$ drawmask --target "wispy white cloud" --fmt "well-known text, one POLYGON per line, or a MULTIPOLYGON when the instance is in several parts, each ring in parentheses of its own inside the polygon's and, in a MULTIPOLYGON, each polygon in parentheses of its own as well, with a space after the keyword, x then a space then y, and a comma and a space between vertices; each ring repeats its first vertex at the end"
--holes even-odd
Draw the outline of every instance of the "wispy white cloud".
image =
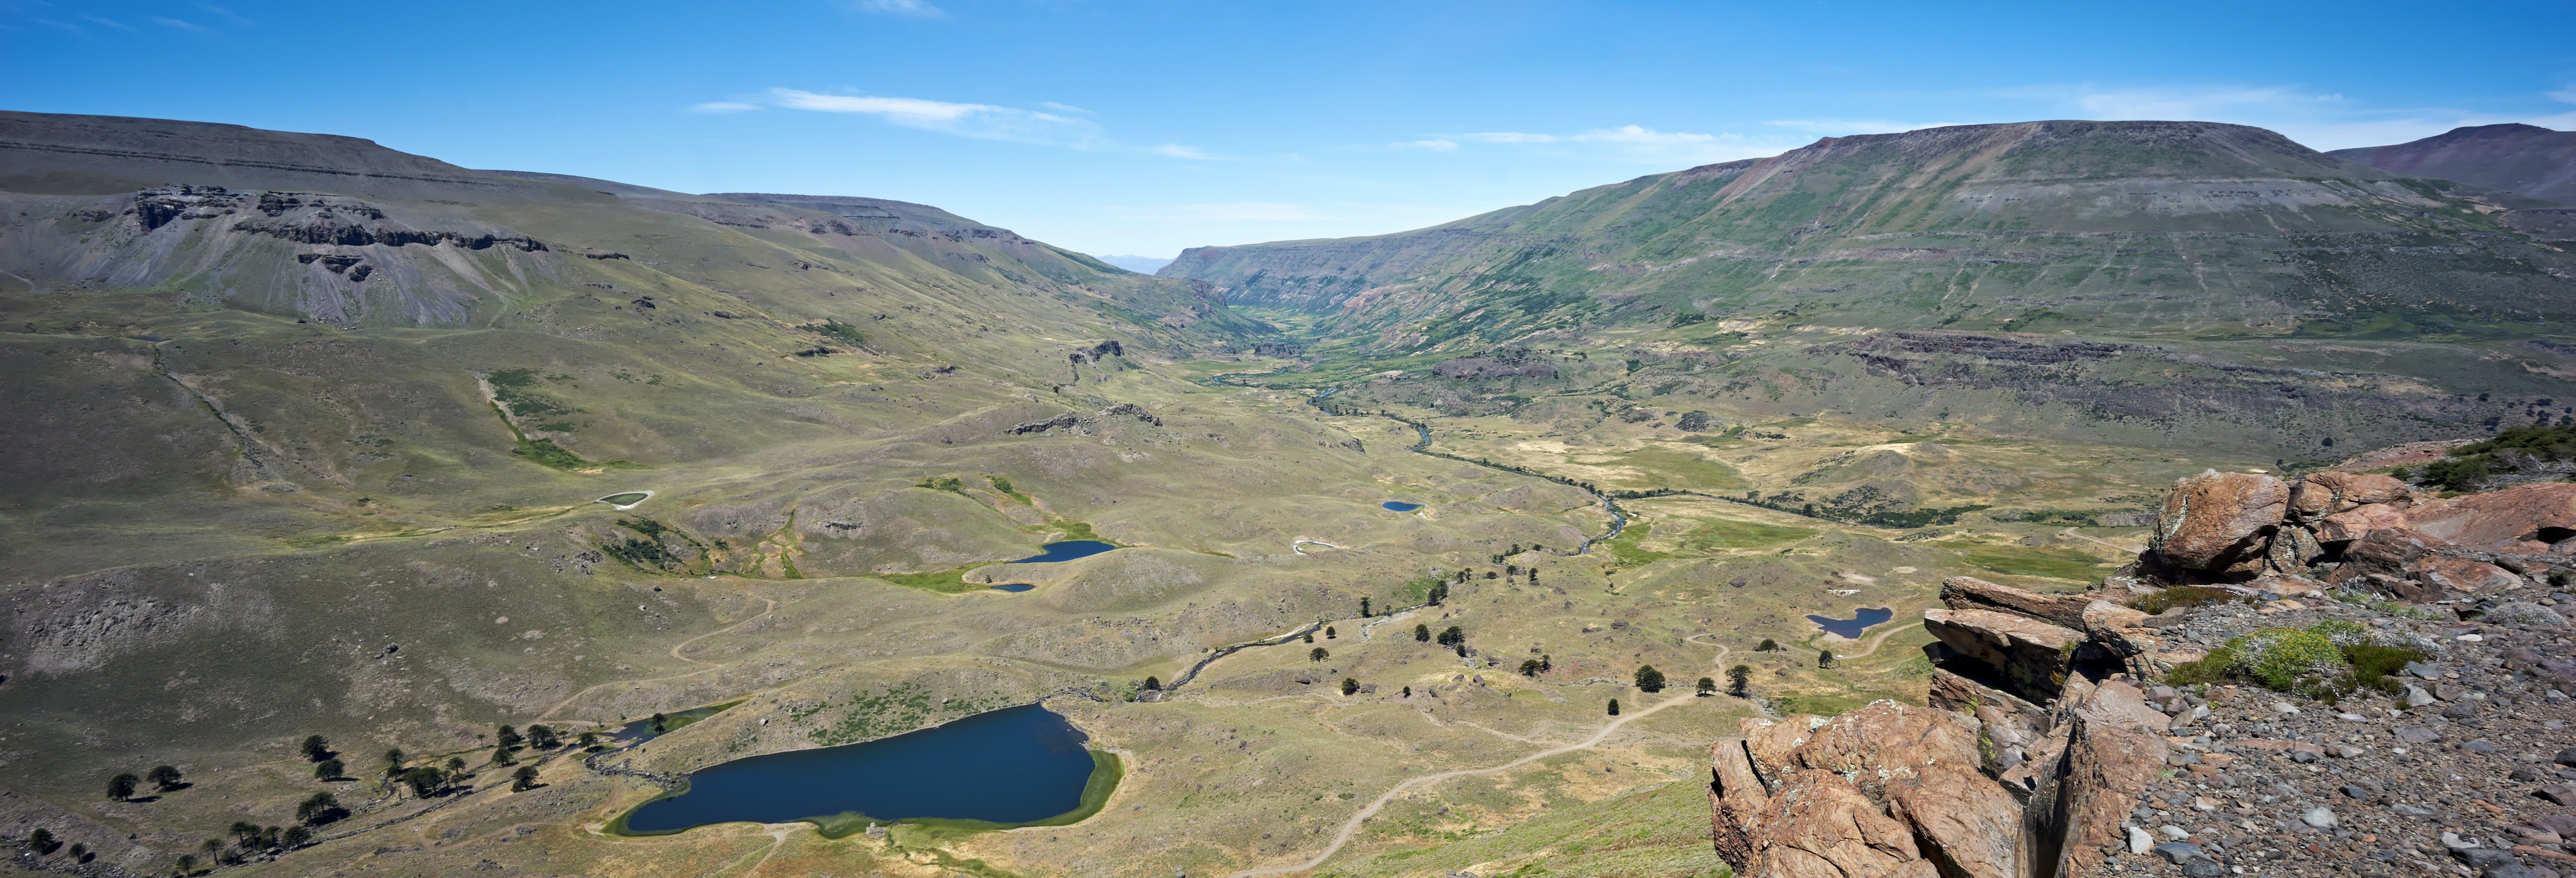
POLYGON ((1397 143, 1393 146, 1424 149, 1439 152, 1448 152, 1458 150, 1460 145, 1456 141, 1444 138, 1434 138, 1430 139, 1397 143))
POLYGON ((1218 157, 1209 154, 1198 148, 1179 144, 1167 144, 1149 148, 1147 151, 1154 154, 1173 158, 1195 160, 1214 160, 1218 157))
POLYGON ((2566 89, 2548 92, 2545 95, 2557 101, 2568 103, 2576 103, 2576 83, 2571 83, 2566 89))
POLYGON ((254 25, 255 22, 225 7, 209 4, 200 3, 195 5, 198 9, 221 18, 238 27, 254 25))
POLYGON ((175 28, 201 33, 211 33, 213 29, 180 19, 155 16, 147 16, 152 22, 175 28))
POLYGON ((1064 112, 1093 115, 1092 111, 1076 106, 1043 100, 1039 105, 1046 108, 1064 112))
POLYGON ((1878 119, 1786 119, 1765 121, 1769 125, 1829 137, 1864 134, 1893 133, 1966 124, 1955 122, 1906 122, 1878 119))
POLYGON ((852 7, 864 12, 887 15, 915 17, 944 17, 947 12, 925 0, 858 0, 852 7))
POLYGON ((81 13, 76 16, 90 23, 131 32, 136 30, 131 26, 120 22, 90 14, 81 13))
POLYGON ((995 105, 945 102, 911 98, 824 94, 778 87, 769 93, 776 106, 813 111, 873 115, 897 125, 973 138, 1077 147, 1089 146, 1099 136, 1099 126, 1089 120, 995 105))
POLYGON ((730 113, 757 110, 761 109, 760 105, 745 102, 731 101, 719 101, 693 104, 688 109, 693 112, 706 113, 730 113))
POLYGON ((1569 134, 1493 131, 1446 135, 1436 140, 1418 141, 1402 145, 1445 151, 1457 149, 1460 141, 1490 144, 1531 146, 1627 162, 1647 164, 1700 164, 1773 154, 1788 146, 1775 138, 1749 138, 1739 135, 1663 131, 1633 124, 1569 134))

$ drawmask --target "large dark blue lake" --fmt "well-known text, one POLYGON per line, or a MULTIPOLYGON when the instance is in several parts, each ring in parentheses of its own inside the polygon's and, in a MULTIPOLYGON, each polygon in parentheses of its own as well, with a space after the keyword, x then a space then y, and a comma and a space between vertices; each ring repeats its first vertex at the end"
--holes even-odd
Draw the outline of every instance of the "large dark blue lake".
POLYGON ((1867 628, 1889 621, 1894 616, 1891 608, 1855 608, 1855 617, 1851 619, 1837 619, 1816 615, 1805 616, 1826 631, 1848 639, 1858 639, 1867 628))
POLYGON ((1039 563, 1062 562, 1107 552, 1119 547, 1111 543, 1094 540, 1072 540, 1044 544, 1042 554, 1012 561, 1007 563, 1039 563))
POLYGON ((1382 508, 1393 511, 1402 512, 1409 512, 1423 508, 1423 504, 1406 503, 1399 501, 1387 501, 1382 504, 1382 508))
POLYGON ((625 817, 625 829, 645 834, 736 821, 774 823, 851 814, 880 821, 938 818, 1008 823, 1035 822, 1077 810, 1095 767, 1085 736, 1060 716, 1035 704, 978 714, 936 727, 858 744, 763 755, 722 763, 691 774, 685 794, 644 804, 625 817))

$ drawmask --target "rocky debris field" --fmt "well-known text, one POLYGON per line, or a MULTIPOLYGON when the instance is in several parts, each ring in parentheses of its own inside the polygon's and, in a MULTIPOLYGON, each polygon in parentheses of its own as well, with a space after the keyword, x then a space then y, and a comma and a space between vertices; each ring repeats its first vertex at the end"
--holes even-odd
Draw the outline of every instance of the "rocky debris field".
POLYGON ((2576 875, 2576 735, 2576 710, 2563 690, 2576 687, 2570 632, 2553 607, 2576 609, 2576 595, 2560 592, 2530 601, 2443 605, 2400 615, 2312 595, 2175 609, 2150 620, 2174 638, 2213 647, 2262 628, 2307 628, 2327 619, 2366 625, 2383 641, 2418 643, 2431 656, 2404 668, 2396 695, 2367 689, 2331 704, 2246 684, 2148 690, 2149 700, 2175 715, 2166 769, 2128 816, 2123 850, 2094 874, 2296 874, 2541 876, 2576 875))

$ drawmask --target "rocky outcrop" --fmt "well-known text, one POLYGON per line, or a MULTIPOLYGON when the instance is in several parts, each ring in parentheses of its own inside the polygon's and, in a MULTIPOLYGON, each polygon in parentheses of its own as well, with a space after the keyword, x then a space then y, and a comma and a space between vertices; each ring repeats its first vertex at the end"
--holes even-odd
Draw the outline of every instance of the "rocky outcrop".
POLYGON ((2289 489, 2280 479, 2265 475, 2222 473, 2211 470, 2183 481, 2167 497, 2150 548, 2166 565, 2193 570, 2231 571, 2261 557, 2272 530, 2283 520, 2289 503, 2289 489))
POLYGON ((1804 715, 1742 721, 1742 738, 1715 746, 1710 790, 1714 849, 1742 875, 1758 878, 1846 878, 1911 875, 1951 878, 2056 878, 2089 871, 2127 838, 2121 825, 2166 764, 2169 746, 2162 735, 2174 721, 2148 701, 2146 665, 2126 661, 2151 652, 2159 642, 2144 613, 2106 601, 2107 589, 2072 595, 2041 594, 1959 576, 1943 584, 1944 608, 1925 611, 1926 626, 1940 639, 1925 650, 1936 659, 1928 707, 1882 701, 1831 719, 1804 715))
MULTIPOLYGON (((2150 550, 2141 557, 2140 571, 2167 583, 2244 582, 2277 593, 2324 587, 2370 591, 2408 601, 2426 602, 2491 593, 2520 584, 2545 580, 2552 571, 2576 566, 2576 483, 2532 483, 2481 494, 2435 499, 2389 476, 2328 471, 2308 474, 2289 484, 2265 475, 2205 473, 2178 483, 2167 500, 2150 550)), ((2016 608, 2063 625, 2063 610, 2016 608)))

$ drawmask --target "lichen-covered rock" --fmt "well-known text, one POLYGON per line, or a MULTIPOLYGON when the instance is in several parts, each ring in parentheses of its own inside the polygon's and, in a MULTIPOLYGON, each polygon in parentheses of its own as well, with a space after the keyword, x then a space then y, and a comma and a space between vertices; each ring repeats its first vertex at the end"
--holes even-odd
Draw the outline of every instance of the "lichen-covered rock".
POLYGON ((1890 817, 1914 827, 1922 855, 1935 863, 1944 875, 1974 878, 2013 878, 2020 873, 2023 806, 2009 792, 1967 765, 1944 764, 1929 767, 1917 775, 1889 781, 1885 796, 1890 817))
POLYGON ((1938 866, 1923 858, 1912 831, 1904 824, 1883 814, 1880 808, 1843 777, 1828 771, 1804 770, 1782 780, 1782 792, 1768 800, 1760 819, 1764 832, 1756 841, 1761 850, 1743 874, 1776 878, 1939 878, 1938 866))
POLYGON ((2183 480, 2167 497, 2150 547, 2166 565, 2186 570, 2221 571, 2262 555, 2264 538, 2285 518, 2289 496, 2288 488, 2280 479, 2266 475, 2210 472, 2183 480))
POLYGON ((2406 483, 2385 475, 2343 473, 2330 471, 2309 474, 2293 487, 2289 505, 2289 518, 2305 521, 2343 512, 2362 505, 2391 504, 2401 508, 2412 503, 2416 495, 2406 483))
POLYGON ((2576 483, 2555 482, 2522 485, 2493 492, 2427 502, 2405 510, 2410 529, 2460 545, 2499 550, 2537 552, 2546 551, 2549 545, 2576 535, 2576 483))
POLYGON ((1968 576, 1954 576, 1943 580, 1940 596, 1944 604, 1951 609, 1987 609, 2019 614, 2071 628, 2083 628, 2082 613, 2093 598, 2089 595, 2065 594, 2043 594, 2003 585, 1968 576))
POLYGON ((1925 610, 1925 628, 1949 648, 1993 667, 2023 697, 2033 701, 2051 700, 2064 682, 2071 665, 2074 645, 2084 638, 2080 632, 2049 623, 1997 611, 1973 609, 1925 610))
POLYGON ((2374 531, 2406 528, 2408 521, 2406 514, 2397 507, 2387 504, 2368 504, 2327 515, 2316 523, 2315 538, 2322 543, 2340 543, 2359 539, 2374 531))

